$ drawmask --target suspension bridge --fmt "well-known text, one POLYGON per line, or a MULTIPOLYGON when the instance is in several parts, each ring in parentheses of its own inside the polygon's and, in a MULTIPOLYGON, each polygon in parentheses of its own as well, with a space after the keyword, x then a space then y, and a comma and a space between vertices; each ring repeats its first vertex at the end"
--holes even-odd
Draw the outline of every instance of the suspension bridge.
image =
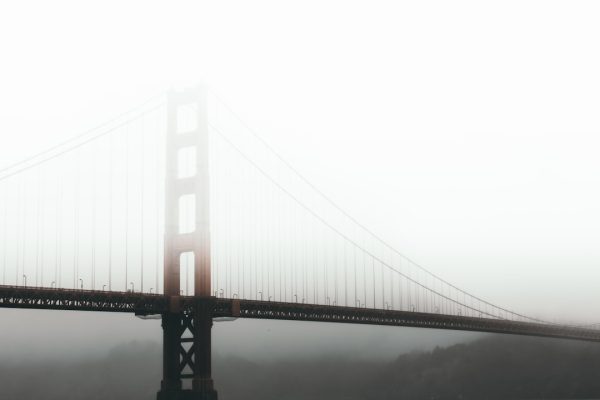
POLYGON ((215 319, 246 318, 403 326, 541 336, 600 342, 598 326, 548 322, 494 304, 455 286, 411 260, 351 216, 317 188, 239 118, 232 109, 210 90, 199 87, 161 94, 99 126, 0 171, 1 263, 0 307, 132 313, 143 318, 161 318, 163 331, 163 376, 157 399, 217 399, 211 375, 211 327, 215 319))

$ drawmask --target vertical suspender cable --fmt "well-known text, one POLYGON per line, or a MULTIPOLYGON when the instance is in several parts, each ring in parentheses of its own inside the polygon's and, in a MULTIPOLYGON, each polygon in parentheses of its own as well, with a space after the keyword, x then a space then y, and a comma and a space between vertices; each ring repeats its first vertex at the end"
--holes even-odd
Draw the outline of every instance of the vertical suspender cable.
POLYGON ((140 187, 140 219, 141 217, 140 226, 140 292, 143 293, 144 291, 144 190, 145 186, 144 181, 144 155, 145 151, 144 144, 145 146, 144 133, 144 117, 141 117, 140 124, 141 139, 140 172, 140 187))
POLYGON ((317 250, 318 252, 317 230, 317 226, 313 222, 311 232, 311 238, 313 242, 313 261, 314 289, 313 300, 314 304, 318 304, 319 298, 319 291, 318 268, 318 257, 317 250))
MULTIPOLYGON (((390 282, 391 308, 395 310, 394 293, 394 274, 391 268, 390 270, 389 268, 390 282)), ((390 252, 390 259, 389 264, 393 266, 393 252, 390 252)))
POLYGON ((15 285, 19 285, 19 275, 20 259, 21 251, 20 249, 21 245, 20 241, 21 237, 21 230, 24 229, 23 224, 19 223, 21 215, 24 199, 20 197, 22 181, 21 183, 20 181, 16 190, 17 194, 16 199, 17 207, 17 211, 15 220, 17 224, 16 256, 15 281, 15 285))
MULTIPOLYGON (((324 294, 326 303, 329 305, 329 281, 328 270, 327 255, 327 251, 326 247, 323 247, 323 251, 324 281, 324 294)), ((321 242, 325 242, 325 235, 326 235, 325 231, 321 231, 323 232, 323 241, 321 242)))
POLYGON ((344 276, 344 306, 348 307, 348 271, 347 250, 347 245, 346 241, 343 241, 343 254, 344 276))
MULTIPOLYGON (((381 278, 382 298, 382 303, 381 301, 382 308, 384 308, 386 304, 385 299, 385 287, 384 270, 384 266, 382 262, 380 262, 381 272, 381 278)), ((385 254, 384 250, 382 248, 382 252, 381 259, 383 259, 385 255, 385 254)))
MULTIPOLYGON (((236 225, 235 232, 235 242, 236 246, 235 246, 237 274, 236 277, 237 289, 236 291, 238 299, 241 294, 240 289, 241 291, 241 285, 242 278, 241 274, 240 259, 241 250, 240 248, 241 244, 240 235, 240 227, 236 225)), ((235 222, 239 224, 241 212, 239 205, 237 206, 238 214, 235 222)), ((233 230, 231 234, 233 237, 233 230)), ((237 184, 236 187, 240 187, 237 184)))
POLYGON ((263 207, 261 208, 266 212, 263 212, 262 220, 264 225, 264 231, 265 233, 263 237, 263 262, 262 260, 263 267, 267 272, 267 277, 266 282, 267 286, 266 295, 267 300, 271 299, 270 298, 270 285, 271 275, 268 250, 269 243, 269 237, 268 233, 269 231, 267 221, 267 215, 265 206, 267 205, 267 197, 265 192, 262 203, 263 207))
MULTIPOLYGON (((45 225, 44 220, 44 215, 43 211, 40 217, 41 219, 40 224, 41 240, 40 247, 41 245, 40 256, 40 280, 39 285, 43 287, 44 285, 44 263, 45 249, 44 242, 45 244, 44 235, 44 229, 45 225)), ((43 187, 42 190, 42 196, 44 196, 43 193, 43 187)), ((45 180, 44 179, 41 181, 45 183, 45 180)))
MULTIPOLYGON (((363 250, 363 276, 364 282, 363 280, 364 298, 364 306, 367 307, 367 278, 366 265, 367 255, 363 250)), ((366 240, 363 235, 363 240, 362 249, 366 248, 366 240)))
POLYGON ((92 243, 91 256, 91 267, 92 271, 91 278, 91 286, 92 290, 95 290, 96 278, 96 258, 95 254, 96 248, 96 201, 97 203, 96 194, 96 148, 94 147, 90 150, 92 151, 91 182, 92 211, 91 230, 91 238, 92 243))
POLYGON ((231 169, 231 163, 227 162, 224 171, 225 189, 226 187, 224 203, 226 208, 224 217, 225 219, 225 233, 223 240, 225 249, 226 275, 228 279, 226 279, 226 291, 228 296, 231 297, 232 283, 233 278, 232 273, 232 259, 231 255, 234 247, 230 245, 231 241, 231 202, 232 200, 230 187, 232 174, 231 169))
POLYGON ((358 305, 360 305, 358 295, 357 273, 357 263, 356 246, 353 246, 353 250, 354 278, 354 295, 355 299, 354 300, 354 305, 356 308, 357 304, 355 303, 359 303, 358 305))
POLYGON ((109 291, 112 291, 112 253, 113 231, 113 163, 114 157, 113 152, 114 144, 113 135, 111 132, 109 135, 109 157, 108 180, 108 190, 109 194, 108 209, 108 287, 109 291))
POLYGON ((23 283, 27 285, 26 278, 25 270, 26 262, 26 258, 27 250, 26 252, 27 240, 27 185, 23 183, 22 187, 23 193, 23 203, 22 214, 23 222, 22 226, 23 226, 22 232, 21 261, 22 266, 21 267, 21 271, 23 275, 23 283))
POLYGON ((62 181, 59 173, 57 176, 57 182, 56 189, 57 193, 56 200, 56 218, 55 235, 56 239, 55 246, 55 268, 54 277, 55 287, 61 287, 61 275, 59 275, 59 269, 61 269, 59 266, 61 262, 62 242, 62 203, 61 205, 62 197, 62 181))
MULTIPOLYGON (((246 281, 245 281, 247 265, 245 262, 242 267, 242 290, 241 297, 246 299, 246 281)), ((241 215, 241 227, 240 231, 245 233, 248 225, 246 216, 247 216, 246 210, 242 210, 241 215)), ((240 244, 242 247, 242 256, 243 256, 242 260, 245 261, 246 251, 249 247, 244 239, 240 240, 240 244)), ((246 185, 249 181, 247 174, 247 169, 243 167, 243 181, 246 185)), ((243 204, 245 205, 248 203, 244 202, 243 204)))
POLYGON ((274 192, 275 200, 277 204, 278 215, 277 218, 277 249, 279 280, 279 301, 285 301, 282 296, 283 282, 282 275, 283 270, 282 253, 283 238, 282 229, 283 208, 282 203, 281 196, 278 196, 276 192, 274 192))
POLYGON ((305 278, 306 262, 305 252, 306 246, 306 235, 303 228, 303 224, 304 218, 301 217, 298 224, 299 236, 298 245, 301 249, 302 253, 301 254, 302 260, 300 264, 301 268, 302 288, 301 289, 302 293, 301 294, 302 302, 304 302, 306 297, 305 289, 306 285, 306 276, 305 278))
POLYGON ((78 196, 79 180, 80 165, 79 164, 79 151, 77 151, 75 155, 76 159, 76 167, 74 172, 75 174, 74 179, 75 181, 73 193, 74 207, 73 205, 74 212, 73 227, 74 231, 73 250, 73 288, 76 289, 77 287, 78 271, 78 236, 79 202, 78 196))
POLYGON ((8 183, 5 182, 4 187, 5 187, 3 201, 4 208, 3 217, 3 237, 2 235, 3 241, 3 267, 2 280, 4 286, 6 283, 6 278, 7 256, 7 227, 8 223, 7 219, 8 213, 8 183))
POLYGON ((40 168, 36 168, 37 172, 36 176, 37 182, 36 186, 37 186, 36 216, 36 252, 35 275, 34 280, 36 288, 38 285, 39 268, 40 254, 40 232, 41 198, 41 191, 40 168))
POLYGON ((155 139, 156 147, 155 151, 156 161, 155 165, 156 167, 155 176, 158 180, 155 183, 155 222, 156 235, 155 254, 155 292, 160 293, 159 284, 159 264, 160 228, 160 184, 161 180, 159 179, 160 175, 160 136, 160 117, 161 113, 156 113, 156 135, 155 139))
POLYGON ((336 305, 338 305, 338 278, 339 280, 338 273, 338 260, 337 247, 334 245, 336 244, 335 235, 334 238, 332 242, 332 247, 334 250, 333 264, 334 264, 334 300, 336 305))
POLYGON ((375 283, 376 279, 375 268, 375 261, 374 257, 370 257, 372 258, 372 262, 373 288, 373 308, 376 308, 376 287, 375 283))
MULTIPOLYGON (((258 300, 258 251, 259 245, 258 238, 259 230, 258 232, 259 226, 259 220, 257 215, 258 207, 258 196, 255 192, 254 199, 254 204, 255 210, 251 212, 255 219, 254 225, 255 229, 254 242, 254 276, 255 274, 254 281, 255 282, 254 293, 255 299, 258 300)), ((257 180, 254 180, 256 185, 257 180)))
POLYGON ((213 223, 213 238, 215 239, 210 242, 214 247, 214 253, 212 257, 214 261, 212 268, 213 273, 215 295, 218 295, 220 283, 219 281, 220 273, 219 257, 220 247, 220 242, 219 238, 220 232, 220 227, 218 221, 221 209, 221 205, 217 198, 219 191, 219 174, 221 170, 218 164, 219 159, 216 154, 217 150, 217 143, 215 140, 215 145, 209 148, 209 154, 212 153, 213 166, 212 166, 211 171, 214 177, 216 177, 209 182, 213 185, 213 190, 211 191, 211 195, 214 200, 211 204, 211 209, 213 218, 211 218, 211 223, 213 223))
POLYGON ((129 128, 128 130, 129 124, 125 128, 125 190, 125 241, 125 271, 124 290, 127 291, 128 287, 128 252, 129 230, 129 128))

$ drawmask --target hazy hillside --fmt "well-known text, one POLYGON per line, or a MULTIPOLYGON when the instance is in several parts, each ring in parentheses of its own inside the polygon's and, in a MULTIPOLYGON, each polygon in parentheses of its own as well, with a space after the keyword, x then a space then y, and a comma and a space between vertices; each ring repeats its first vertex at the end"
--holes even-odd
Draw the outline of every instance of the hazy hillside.
MULTIPOLYGON (((215 379, 222 400, 273 399, 349 400, 354 399, 421 399, 574 398, 586 399, 600 397, 600 344, 517 337, 499 336, 425 353, 414 353, 402 355, 392 362, 371 362, 326 357, 310 360, 264 363, 232 358, 225 359, 217 358, 214 363, 215 379)), ((160 349, 158 345, 147 343, 133 343, 115 349, 104 358, 73 362, 43 362, 38 364, 0 363, 0 400, 52 399, 124 399, 131 400, 154 399, 160 378, 160 349)))

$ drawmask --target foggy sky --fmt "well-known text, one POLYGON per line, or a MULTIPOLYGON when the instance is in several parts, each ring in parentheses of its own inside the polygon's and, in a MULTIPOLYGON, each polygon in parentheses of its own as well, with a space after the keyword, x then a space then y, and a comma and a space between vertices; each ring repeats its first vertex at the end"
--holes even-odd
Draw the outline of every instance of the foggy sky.
MULTIPOLYGON (((0 168, 85 130, 167 88, 205 82, 227 100, 241 117, 312 181, 358 219, 404 253, 457 286, 500 305, 542 318, 566 317, 586 321, 598 321, 600 195, 598 147, 600 70, 598 4, 591 2, 516 1, 493 4, 474 2, 401 3, 373 2, 232 3, 182 2, 161 6, 142 2, 89 4, 57 1, 0 5, 0 45, 3 61, 0 65, 0 168)), ((29 325, 41 319, 48 328, 45 355, 62 346, 70 328, 83 337, 88 333, 75 314, 0 311, 3 324, 15 324, 0 339, 20 343, 29 325)), ((122 316, 87 314, 86 318, 125 341, 136 335, 160 337, 158 324, 122 316)), ((218 325, 214 333, 232 341, 217 343, 218 350, 249 339, 258 350, 268 341, 267 328, 277 332, 282 323, 236 321, 246 329, 235 334, 218 325)), ((408 329, 344 327, 351 348, 381 340, 387 347, 399 346, 408 329)), ((279 343, 295 328, 317 343, 328 335, 307 323, 280 330, 279 343)), ((447 332, 426 331, 423 335, 450 340, 447 332)))

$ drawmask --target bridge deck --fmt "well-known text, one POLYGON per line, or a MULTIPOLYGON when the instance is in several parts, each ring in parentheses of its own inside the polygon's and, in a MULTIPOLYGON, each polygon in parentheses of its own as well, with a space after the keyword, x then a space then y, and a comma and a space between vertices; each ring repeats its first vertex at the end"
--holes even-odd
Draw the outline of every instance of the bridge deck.
MULTIPOLYGON (((381 325, 487 332, 561 338, 600 342, 600 330, 570 326, 451 315, 402 311, 280 302, 215 298, 210 298, 214 303, 214 316, 265 319, 381 325)), ((0 308, 23 308, 86 311, 129 312, 139 315, 162 314, 175 307, 179 310, 190 311, 200 298, 181 296, 174 301, 162 295, 130 292, 97 291, 5 286, 0 285, 0 308)))

